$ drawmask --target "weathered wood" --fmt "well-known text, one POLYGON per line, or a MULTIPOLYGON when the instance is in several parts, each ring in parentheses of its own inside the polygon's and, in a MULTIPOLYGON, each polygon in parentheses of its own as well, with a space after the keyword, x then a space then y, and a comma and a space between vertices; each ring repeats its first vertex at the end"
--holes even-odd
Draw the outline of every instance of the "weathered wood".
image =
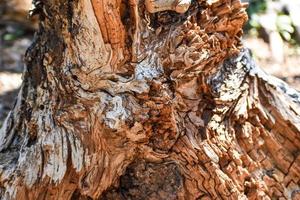
POLYGON ((189 8, 191 4, 192 0, 145 0, 145 4, 147 11, 151 13, 155 13, 165 11, 174 11, 180 13, 185 13, 189 8))
POLYGON ((300 142, 299 93, 280 81, 262 72, 254 63, 249 52, 241 47, 242 25, 247 21, 245 5, 238 0, 192 1, 186 13, 178 13, 171 9, 149 12, 144 1, 75 0, 71 1, 51 0, 39 2, 41 20, 40 27, 34 43, 26 55, 27 66, 21 91, 15 106, 0 132, 0 196, 4 199, 177 199, 299 199, 300 142))

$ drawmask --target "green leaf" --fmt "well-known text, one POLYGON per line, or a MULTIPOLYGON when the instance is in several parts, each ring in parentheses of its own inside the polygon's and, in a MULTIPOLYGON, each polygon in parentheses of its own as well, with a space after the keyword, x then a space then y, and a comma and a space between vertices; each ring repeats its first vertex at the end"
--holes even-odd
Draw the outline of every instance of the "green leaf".
POLYGON ((5 41, 12 41, 16 39, 18 37, 16 35, 11 33, 6 33, 8 34, 4 34, 3 39, 5 41))

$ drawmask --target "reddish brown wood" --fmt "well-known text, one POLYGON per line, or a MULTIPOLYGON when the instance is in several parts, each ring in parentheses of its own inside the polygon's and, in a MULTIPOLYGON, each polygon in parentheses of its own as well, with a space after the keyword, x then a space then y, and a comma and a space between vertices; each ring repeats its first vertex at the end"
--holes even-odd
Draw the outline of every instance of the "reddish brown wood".
MULTIPOLYGON (((26 56, 27 67, 22 88, 15 106, 0 133, 0 197, 4 199, 169 199, 299 199, 300 142, 299 93, 279 80, 264 73, 254 63, 249 52, 243 48, 241 43, 242 27, 247 20, 246 5, 237 0, 192 1, 185 13, 176 12, 176 6, 148 10, 150 1, 138 1, 76 0, 70 1, 51 0, 40 2, 41 23, 35 41, 26 56)), ((174 6, 182 2, 173 0, 174 6)))

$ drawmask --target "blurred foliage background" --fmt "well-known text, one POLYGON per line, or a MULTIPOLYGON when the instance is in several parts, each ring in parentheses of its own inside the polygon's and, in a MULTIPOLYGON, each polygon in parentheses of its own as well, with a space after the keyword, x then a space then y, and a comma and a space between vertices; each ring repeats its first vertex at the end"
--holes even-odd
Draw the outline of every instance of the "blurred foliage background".
POLYGON ((248 10, 249 19, 248 23, 245 28, 246 33, 257 36, 261 36, 264 37, 264 34, 267 34, 273 31, 277 32, 283 40, 293 45, 299 45, 300 37, 300 13, 300 1, 298 0, 248 0, 249 6, 248 10))
POLYGON ((249 16, 249 20, 245 27, 244 45, 252 50, 252 51, 257 63, 267 72, 281 78, 299 90, 300 88, 300 11, 300 0, 241 0, 244 2, 248 2, 249 6, 247 10, 249 16))

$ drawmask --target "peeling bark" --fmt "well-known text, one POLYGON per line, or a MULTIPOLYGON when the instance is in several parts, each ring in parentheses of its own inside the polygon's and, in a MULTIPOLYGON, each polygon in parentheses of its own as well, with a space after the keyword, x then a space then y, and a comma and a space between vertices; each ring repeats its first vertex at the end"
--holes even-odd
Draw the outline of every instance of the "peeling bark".
POLYGON ((16 103, 0 132, 0 199, 185 199, 299 199, 300 139, 299 130, 300 94, 279 80, 264 73, 255 64, 248 50, 243 49, 240 39, 243 25, 247 19, 245 7, 239 0, 191 1, 165 1, 171 3, 167 9, 159 7, 161 1, 116 0, 112 1, 104 0, 51 0, 40 2, 35 0, 41 20, 40 27, 34 42, 26 54, 27 67, 24 74, 24 81, 16 103), (179 12, 174 5, 188 2, 186 12, 179 12), (159 6, 156 10, 148 10, 150 2, 159 6))

